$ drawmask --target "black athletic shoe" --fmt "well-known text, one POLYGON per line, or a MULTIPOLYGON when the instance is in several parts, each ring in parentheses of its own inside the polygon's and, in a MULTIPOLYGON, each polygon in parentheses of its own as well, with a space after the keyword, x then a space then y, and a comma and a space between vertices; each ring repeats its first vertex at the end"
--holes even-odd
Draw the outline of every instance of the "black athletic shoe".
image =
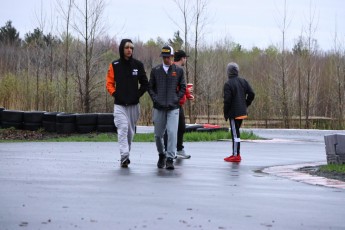
POLYGON ((123 168, 127 168, 130 163, 129 156, 124 156, 126 157, 121 157, 121 167, 123 168))
POLYGON ((159 159, 157 163, 157 167, 160 168, 164 168, 166 164, 166 158, 165 154, 159 154, 159 159))
POLYGON ((170 170, 174 170, 174 163, 173 158, 167 158, 166 163, 166 169, 170 170))

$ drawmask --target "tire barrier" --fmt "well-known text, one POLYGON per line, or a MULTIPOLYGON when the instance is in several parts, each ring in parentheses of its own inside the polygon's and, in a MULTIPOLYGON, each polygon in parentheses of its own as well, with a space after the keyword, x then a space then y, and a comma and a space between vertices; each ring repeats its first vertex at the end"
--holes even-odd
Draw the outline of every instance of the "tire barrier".
POLYGON ((117 129, 114 123, 114 118, 113 113, 98 113, 97 131, 100 132, 113 132, 117 133, 117 129))
MULTIPOLYGON (((17 129, 22 129, 35 131, 42 127, 48 132, 56 132, 59 134, 84 133, 96 132, 113 132, 117 133, 117 129, 114 123, 114 118, 113 113, 80 113, 82 114, 74 113, 55 112, 35 111, 30 111, 28 112, 12 110, 7 110, 3 108, 0 108, 0 127, 5 128, 13 127, 17 129)), ((228 132, 229 128, 218 126, 220 125, 204 124, 190 124, 186 126, 185 132, 209 132, 224 131, 228 132)))
POLYGON ((23 125, 23 111, 11 110, 3 110, 2 113, 2 128, 9 128, 13 127, 16 129, 22 129, 23 125))
POLYGON ((61 112, 47 112, 43 114, 43 118, 42 125, 45 130, 45 131, 50 132, 56 132, 56 116, 61 112))
POLYGON ((202 125, 198 124, 194 124, 192 125, 186 125, 185 132, 196 132, 197 130, 197 129, 205 127, 202 125))
POLYGON ((209 132, 224 131, 228 132, 229 130, 229 128, 218 126, 220 125, 204 124, 193 124, 189 125, 186 125, 185 133, 186 132, 209 132))
POLYGON ((42 128, 42 126, 43 116, 46 111, 31 111, 29 112, 24 112, 23 115, 23 129, 26 130, 35 131, 41 128, 42 128))
POLYGON ((0 127, 2 127, 2 113, 4 109, 5 111, 5 108, 1 107, 0 108, 0 127))
POLYGON ((211 132, 224 131, 228 132, 229 130, 229 128, 221 127, 219 128, 199 128, 195 131, 200 132, 211 132))
POLYGON ((203 124, 203 128, 221 128, 221 126, 217 125, 207 124, 203 124))
POLYGON ((76 129, 76 114, 72 113, 60 113, 56 115, 56 132, 59 134, 68 134, 75 133, 76 129))
POLYGON ((117 132, 116 126, 114 124, 114 118, 113 113, 91 113, 89 114, 85 113, 81 114, 75 113, 55 112, 37 111, 25 111, 7 110, 1 107, 0 110, 0 128, 8 128, 13 127, 16 129, 23 129, 32 131, 36 131, 41 128, 48 132, 56 132, 60 134, 80 133, 101 132, 117 132))
POLYGON ((98 114, 94 114, 90 113, 91 114, 76 114, 76 131, 79 133, 89 133, 95 131, 96 131, 97 127, 98 114))

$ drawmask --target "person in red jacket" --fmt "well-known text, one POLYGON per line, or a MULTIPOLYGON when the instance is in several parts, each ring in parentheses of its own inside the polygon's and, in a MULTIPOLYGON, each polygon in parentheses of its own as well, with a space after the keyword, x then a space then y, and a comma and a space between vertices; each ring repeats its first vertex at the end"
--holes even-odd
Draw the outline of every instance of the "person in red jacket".
MULTIPOLYGON (((185 94, 181 99, 179 103, 179 121, 178 125, 177 142, 177 157, 179 157, 183 159, 187 159, 191 158, 191 155, 187 154, 184 149, 183 142, 183 138, 184 136, 186 123, 185 122, 185 118, 183 106, 187 99, 190 100, 194 100, 193 90, 192 87, 188 86, 192 84, 187 84, 187 86, 185 94)), ((176 50, 174 54, 174 64, 181 67, 185 66, 188 55, 182 50, 176 50)), ((167 132, 165 132, 164 139, 165 147, 166 149, 167 143, 167 132)))
POLYGON ((114 122, 117 129, 121 160, 121 167, 127 168, 130 163, 129 155, 130 156, 131 145, 135 131, 135 127, 140 115, 140 110, 139 99, 148 89, 149 84, 143 64, 143 63, 133 58, 132 56, 134 48, 133 42, 129 39, 123 39, 120 44, 119 48, 120 58, 114 61, 110 64, 106 78, 106 88, 110 95, 114 96, 114 122))

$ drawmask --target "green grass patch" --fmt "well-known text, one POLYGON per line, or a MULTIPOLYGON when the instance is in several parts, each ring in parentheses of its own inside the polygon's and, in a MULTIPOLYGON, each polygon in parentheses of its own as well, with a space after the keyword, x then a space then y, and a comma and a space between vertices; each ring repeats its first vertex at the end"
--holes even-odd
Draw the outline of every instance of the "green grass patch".
POLYGON ((326 164, 328 165, 324 165, 320 166, 319 170, 323 172, 334 172, 341 173, 345 174, 345 164, 326 164))
MULTIPOLYGON (((195 132, 185 133, 184 137, 184 141, 189 142, 208 141, 214 141, 227 139, 231 139, 231 134, 230 132, 222 131, 218 131, 216 132, 195 132)), ((241 139, 248 139, 252 140, 255 139, 259 139, 261 138, 251 132, 241 132, 241 139)))
MULTIPOLYGON (((0 142, 34 142, 32 141, 41 142, 110 142, 117 141, 117 134, 113 133, 101 133, 79 134, 64 134, 48 133, 42 130, 36 131, 30 131, 10 129, 0 129, 0 142)), ((191 132, 185 133, 184 138, 185 142, 199 142, 215 141, 227 139, 231 139, 231 135, 230 132, 222 131, 218 131, 214 132, 191 132)), ((134 135, 134 142, 154 142, 154 133, 140 133, 134 135)), ((241 132, 241 139, 245 140, 262 139, 256 135, 251 132, 241 132)))
MULTIPOLYGON (((61 142, 86 142, 90 141, 95 142, 106 142, 117 141, 117 134, 107 134, 101 133, 103 134, 96 134, 72 135, 70 136, 53 138, 44 140, 44 141, 61 142)), ((185 133, 184 138, 184 142, 199 142, 215 141, 227 139, 231 139, 231 133, 223 131, 218 132, 213 132, 209 133, 205 132, 197 132, 185 133)), ((154 133, 138 133, 140 134, 135 134, 133 142, 154 142, 154 133)), ((241 139, 259 139, 261 138, 251 132, 241 132, 241 139)))

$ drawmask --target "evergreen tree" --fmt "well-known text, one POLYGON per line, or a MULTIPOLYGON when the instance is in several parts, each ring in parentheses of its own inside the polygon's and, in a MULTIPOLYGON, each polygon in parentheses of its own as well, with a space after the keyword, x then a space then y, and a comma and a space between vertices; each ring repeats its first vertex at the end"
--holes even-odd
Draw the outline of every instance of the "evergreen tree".
POLYGON ((19 33, 12 25, 12 21, 7 21, 5 26, 1 27, 0 30, 0 43, 5 44, 16 45, 20 45, 21 40, 19 37, 19 33))

